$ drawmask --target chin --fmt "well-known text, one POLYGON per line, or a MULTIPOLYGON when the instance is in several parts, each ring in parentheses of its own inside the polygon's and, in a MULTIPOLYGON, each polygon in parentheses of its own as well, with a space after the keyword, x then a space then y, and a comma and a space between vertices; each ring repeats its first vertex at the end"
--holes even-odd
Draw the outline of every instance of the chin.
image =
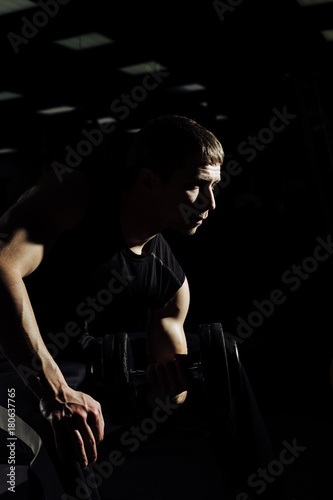
POLYGON ((191 236, 195 234, 196 234, 198 228, 197 227, 195 228, 187 229, 189 230, 185 233, 190 236, 191 236))
POLYGON ((184 226, 186 227, 179 228, 175 228, 176 231, 182 234, 190 236, 195 234, 197 232, 198 226, 194 227, 184 226))

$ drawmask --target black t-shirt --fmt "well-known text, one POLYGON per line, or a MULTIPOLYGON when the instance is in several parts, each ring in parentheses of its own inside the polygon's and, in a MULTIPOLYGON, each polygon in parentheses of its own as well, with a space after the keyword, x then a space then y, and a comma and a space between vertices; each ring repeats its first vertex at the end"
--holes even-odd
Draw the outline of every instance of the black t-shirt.
POLYGON ((149 309, 159 308, 165 305, 183 284, 185 275, 162 234, 156 235, 149 243, 145 255, 137 255, 126 246, 121 231, 119 221, 119 186, 111 186, 99 179, 92 179, 91 184, 91 196, 85 215, 76 227, 62 234, 36 271, 25 280, 39 327, 47 345, 53 345, 52 350, 59 355, 68 353, 72 356, 79 353, 81 347, 86 346, 91 337, 101 337, 106 334, 119 331, 128 332, 145 330, 149 309), (70 341, 65 347, 67 337, 70 341))

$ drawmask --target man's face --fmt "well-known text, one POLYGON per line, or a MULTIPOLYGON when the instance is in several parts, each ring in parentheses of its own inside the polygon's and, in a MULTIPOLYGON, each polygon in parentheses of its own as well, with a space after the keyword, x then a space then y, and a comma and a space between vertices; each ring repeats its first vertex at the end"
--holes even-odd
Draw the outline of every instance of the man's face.
POLYGON ((183 169, 176 170, 171 178, 168 182, 160 184, 158 191, 158 198, 156 201, 157 210, 164 226, 172 228, 182 233, 191 235, 195 233, 198 228, 208 216, 210 210, 215 210, 215 200, 213 191, 215 186, 220 180, 220 164, 209 165, 202 162, 200 155, 194 154, 189 156, 183 169))

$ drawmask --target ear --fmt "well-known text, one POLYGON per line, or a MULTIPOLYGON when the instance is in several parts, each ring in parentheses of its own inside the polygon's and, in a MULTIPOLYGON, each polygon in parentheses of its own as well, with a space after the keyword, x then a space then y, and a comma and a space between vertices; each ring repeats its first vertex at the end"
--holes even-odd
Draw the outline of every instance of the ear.
POLYGON ((156 185, 158 181, 158 176, 150 169, 146 167, 145 167, 140 170, 140 172, 137 181, 138 186, 143 190, 147 192, 153 190, 156 185))

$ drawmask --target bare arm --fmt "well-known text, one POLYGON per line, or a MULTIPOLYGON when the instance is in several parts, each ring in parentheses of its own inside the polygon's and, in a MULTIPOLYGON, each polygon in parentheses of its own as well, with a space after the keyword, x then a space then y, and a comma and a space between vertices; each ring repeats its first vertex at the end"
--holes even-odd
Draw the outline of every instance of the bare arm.
POLYGON ((69 388, 59 368, 47 349, 42 339, 24 282, 24 278, 33 272, 40 264, 45 254, 52 246, 61 232, 74 226, 80 219, 84 211, 88 195, 88 189, 84 179, 74 175, 67 183, 59 183, 51 173, 38 183, 0 218, 0 233, 8 233, 8 238, 0 242, 0 299, 3 306, 0 321, 0 347, 24 381, 41 402, 41 409, 44 416, 50 420, 53 427, 60 456, 64 454, 65 433, 69 433, 77 455, 83 465, 89 460, 96 460, 96 445, 103 437, 103 420, 99 404, 89 396, 69 388))
POLYGON ((150 318, 147 334, 147 344, 148 358, 151 362, 148 368, 148 374, 151 384, 156 392, 160 390, 161 392, 172 395, 178 403, 182 403, 186 397, 186 371, 184 367, 183 359, 187 354, 187 344, 184 329, 184 324, 189 306, 189 289, 187 279, 166 306, 160 309, 152 311, 150 318))

